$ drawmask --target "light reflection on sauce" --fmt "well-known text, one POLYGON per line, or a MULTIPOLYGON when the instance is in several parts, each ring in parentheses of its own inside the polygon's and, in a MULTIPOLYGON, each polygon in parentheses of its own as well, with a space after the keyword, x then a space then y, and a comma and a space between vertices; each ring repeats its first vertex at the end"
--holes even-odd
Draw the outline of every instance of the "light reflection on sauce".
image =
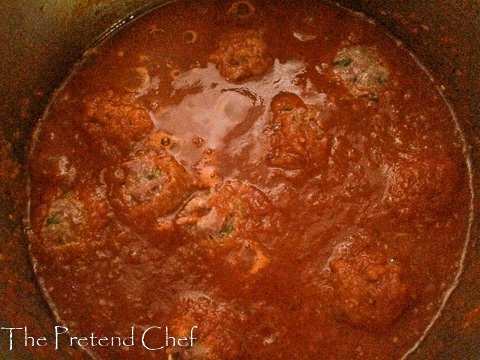
MULTIPOLYGON (((214 64, 209 63, 206 68, 197 68, 184 72, 172 81, 172 97, 183 91, 189 92, 180 103, 157 111, 152 111, 155 127, 171 133, 181 133, 184 139, 191 140, 181 146, 172 149, 172 153, 187 166, 194 166, 201 158, 205 148, 214 149, 217 153, 222 154, 219 166, 223 176, 241 176, 241 170, 234 167, 234 159, 237 155, 248 156, 253 164, 262 158, 261 134, 264 130, 268 109, 267 105, 278 92, 290 92, 303 97, 306 103, 327 109, 326 95, 317 91, 312 83, 308 81, 305 87, 301 82, 300 76, 306 72, 306 64, 297 60, 290 60, 283 64, 276 60, 271 71, 260 79, 249 82, 247 90, 242 84, 231 84, 221 77, 214 64), (197 137, 203 140, 203 147, 197 147, 192 140, 197 137), (231 166, 221 166, 225 163, 231 166)), ((159 82, 151 82, 157 86, 159 82)))

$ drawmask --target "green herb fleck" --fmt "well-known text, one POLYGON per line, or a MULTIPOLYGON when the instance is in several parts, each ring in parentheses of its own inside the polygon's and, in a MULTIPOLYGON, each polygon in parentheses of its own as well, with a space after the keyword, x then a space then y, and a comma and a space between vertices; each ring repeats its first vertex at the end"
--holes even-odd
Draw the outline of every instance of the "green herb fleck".
POLYGON ((161 176, 162 174, 162 170, 158 168, 153 172, 153 171, 146 174, 146 178, 151 181, 152 180, 153 180, 157 177, 161 176))
POLYGON ((337 60, 333 63, 335 67, 336 66, 346 67, 349 66, 352 62, 353 60, 350 58, 345 58, 347 59, 343 59, 337 60))
POLYGON ((60 220, 61 219, 57 216, 51 216, 53 217, 48 217, 46 221, 47 224, 50 225, 59 224, 60 220))
POLYGON ((225 225, 222 227, 221 234, 224 236, 228 235, 232 233, 234 229, 234 226, 231 224, 227 225, 225 225))

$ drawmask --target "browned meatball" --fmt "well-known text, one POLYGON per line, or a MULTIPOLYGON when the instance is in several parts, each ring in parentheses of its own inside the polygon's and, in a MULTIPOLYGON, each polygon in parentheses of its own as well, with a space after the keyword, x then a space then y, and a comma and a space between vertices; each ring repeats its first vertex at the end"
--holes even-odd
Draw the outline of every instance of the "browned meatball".
POLYGON ((370 246, 360 250, 346 249, 342 255, 330 263, 330 282, 333 289, 333 311, 338 318, 352 325, 373 328, 388 325, 400 315, 407 305, 409 288, 403 277, 403 270, 401 265, 394 259, 389 258, 384 252, 374 246, 370 246))
POLYGON ((115 167, 108 169, 105 178, 109 187, 108 199, 119 215, 132 221, 137 225, 150 227, 163 217, 177 209, 194 190, 194 180, 182 165, 177 162, 175 158, 164 152, 150 150, 152 151, 139 151, 129 160, 115 167))
POLYGON ((39 233, 44 248, 56 250, 83 247, 87 241, 91 241, 106 224, 112 216, 110 209, 103 193, 100 189, 96 190, 85 188, 79 188, 65 193, 61 193, 53 197, 51 202, 42 205, 39 209, 43 214, 34 218, 43 223, 37 225, 41 227, 39 233))
POLYGON ((448 206, 454 196, 455 192, 459 185, 460 179, 460 169, 453 161, 447 158, 426 158, 400 162, 391 167, 388 171, 384 198, 384 202, 397 217, 408 220, 416 217, 425 220, 429 220, 436 219, 443 214, 448 214, 451 207, 448 206))
POLYGON ((225 79, 231 82, 238 82, 254 76, 261 76, 269 70, 273 63, 272 59, 268 52, 268 48, 260 32, 252 30, 238 30, 228 34, 220 40, 218 50, 209 57, 215 63, 221 74, 225 79))
POLYGON ((193 333, 199 339, 194 341, 194 345, 183 350, 176 349, 178 358, 183 360, 196 359, 215 360, 240 359, 244 335, 237 331, 238 327, 244 320, 243 316, 239 313, 231 308, 231 304, 227 303, 219 303, 203 293, 192 293, 186 294, 173 305, 174 313, 170 321, 171 327, 171 333, 178 337, 190 337, 191 330, 193 326, 197 326, 193 333))
POLYGON ((216 256, 233 269, 242 273, 253 274, 268 265, 269 259, 259 240, 259 236, 274 225, 269 223, 269 217, 268 213, 271 208, 271 203, 261 191, 252 186, 236 181, 228 183, 219 189, 213 189, 209 192, 201 193, 191 199, 177 216, 176 223, 189 233, 203 246, 214 249, 212 255, 216 256))
POLYGON ((334 73, 343 83, 352 95, 357 96, 368 96, 375 99, 381 93, 388 81, 389 77, 389 71, 382 60, 374 50, 368 49, 362 46, 354 46, 339 50, 334 61, 334 73))
POLYGON ((81 125, 86 132, 106 149, 110 146, 115 146, 121 149, 126 149, 134 143, 140 140, 153 129, 153 123, 146 109, 134 103, 131 95, 121 96, 111 91, 101 94, 95 94, 84 99, 84 116, 81 125))
POLYGON ((270 202, 262 192, 251 185, 244 184, 238 181, 233 181, 227 183, 219 189, 213 189, 208 192, 202 192, 192 198, 178 215, 176 222, 195 237, 200 238, 210 237, 220 240, 225 237, 239 236, 240 232, 254 230, 262 220, 263 216, 267 215, 268 211, 271 207, 270 202))
POLYGON ((328 158, 329 141, 323 129, 322 119, 318 110, 311 106, 307 106, 297 95, 290 93, 280 93, 272 99, 271 108, 272 113, 267 133, 270 140, 270 152, 267 158, 272 165, 289 169, 314 168, 319 168, 323 167, 327 164, 328 158))

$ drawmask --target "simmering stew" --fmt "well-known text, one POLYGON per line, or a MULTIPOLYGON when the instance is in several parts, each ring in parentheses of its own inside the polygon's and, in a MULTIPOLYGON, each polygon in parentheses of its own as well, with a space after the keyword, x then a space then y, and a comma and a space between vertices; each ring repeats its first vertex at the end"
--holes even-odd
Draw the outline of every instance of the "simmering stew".
POLYGON ((37 130, 31 155, 31 250, 39 280, 59 321, 69 328, 71 336, 88 336, 88 350, 105 359, 386 359, 401 359, 421 338, 439 313, 459 274, 468 225, 470 190, 463 141, 450 109, 430 78, 405 47, 363 16, 332 5, 310 1, 194 0, 174 3, 154 10, 130 23, 87 52, 52 101, 37 130), (133 334, 134 346, 125 339, 133 334))

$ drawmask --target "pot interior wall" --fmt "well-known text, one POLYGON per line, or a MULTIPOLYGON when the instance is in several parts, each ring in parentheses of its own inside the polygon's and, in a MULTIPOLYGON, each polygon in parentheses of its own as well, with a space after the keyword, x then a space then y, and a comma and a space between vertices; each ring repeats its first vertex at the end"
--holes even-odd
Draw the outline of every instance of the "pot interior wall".
MULTIPOLYGON (((46 0, 16 1, 0 0, 0 62, 3 68, 0 73, 0 240, 1 248, 0 288, 5 294, 0 301, 0 326, 29 327, 33 335, 44 336, 46 331, 54 326, 49 313, 35 285, 24 242, 22 220, 26 206, 25 152, 34 126, 41 115, 51 95, 68 73, 71 67, 91 44, 109 29, 120 24, 132 14, 166 2, 162 0, 127 0, 123 1, 83 0, 70 1, 46 0)), ((387 1, 365 0, 344 0, 339 3, 354 10, 363 12, 385 26, 411 49, 432 73, 438 85, 445 89, 445 95, 456 111, 470 145, 469 152, 473 155, 474 181, 478 189, 479 150, 480 98, 479 84, 480 74, 480 3, 475 0, 450 1, 391 0, 387 1)), ((480 339, 480 287, 476 279, 480 278, 480 270, 476 263, 480 251, 475 242, 478 226, 476 222, 463 280, 451 299, 446 312, 412 359, 478 359, 478 346, 480 339)), ((0 357, 10 359, 84 357, 82 353, 69 349, 52 354, 42 354, 41 350, 34 355, 19 342, 16 354, 8 353, 8 338, 1 336, 0 341, 0 357)))

